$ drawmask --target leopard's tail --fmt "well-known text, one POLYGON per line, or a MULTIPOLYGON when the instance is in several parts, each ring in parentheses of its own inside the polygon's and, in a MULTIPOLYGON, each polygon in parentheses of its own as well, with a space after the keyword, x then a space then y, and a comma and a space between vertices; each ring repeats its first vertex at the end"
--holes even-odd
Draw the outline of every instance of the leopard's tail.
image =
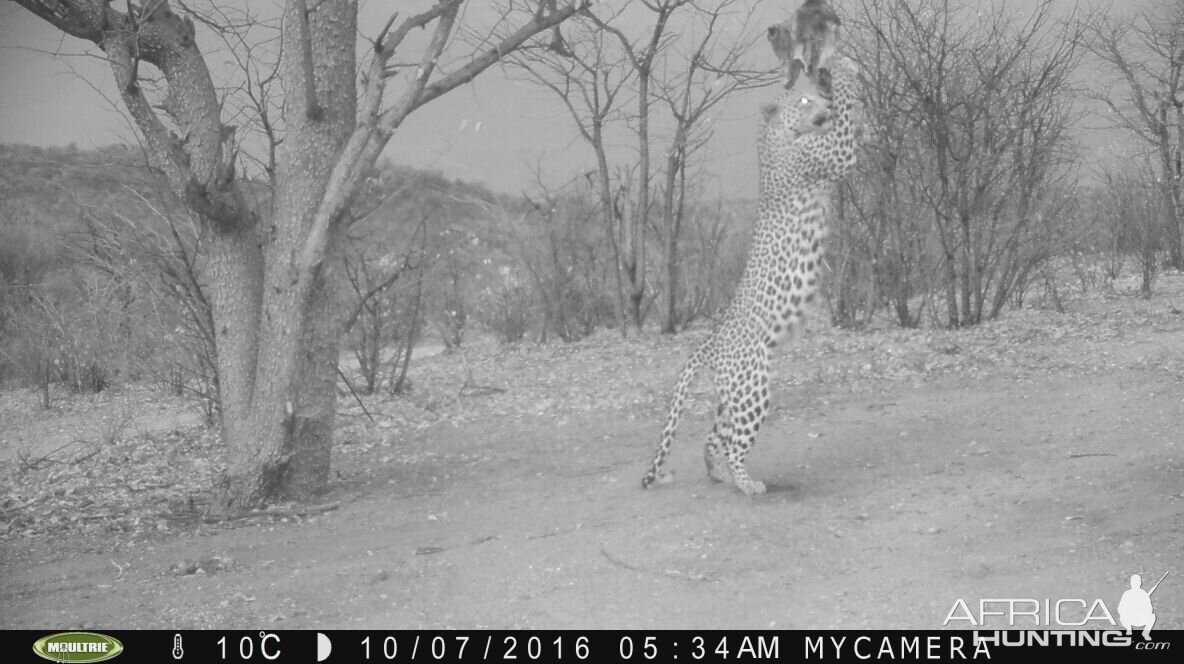
POLYGON ((660 443, 650 467, 642 479, 642 488, 646 489, 656 482, 664 483, 670 480, 673 475, 667 471, 662 471, 661 467, 669 453, 675 437, 678 421, 685 410, 688 392, 699 370, 705 366, 707 362, 710 341, 702 345, 692 354, 683 367, 676 384, 666 423, 663 429, 660 443))

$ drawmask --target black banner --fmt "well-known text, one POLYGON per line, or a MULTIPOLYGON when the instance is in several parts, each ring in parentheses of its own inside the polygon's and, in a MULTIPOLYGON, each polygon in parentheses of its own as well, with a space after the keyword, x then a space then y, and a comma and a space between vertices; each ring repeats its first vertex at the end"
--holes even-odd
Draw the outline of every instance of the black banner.
POLYGON ((401 630, 383 631, 339 630, 309 631, 90 631, 85 632, 3 631, 3 659, 10 663, 55 661, 82 662, 112 661, 191 662, 198 664, 215 664, 223 662, 287 663, 446 662, 598 662, 640 663, 649 662, 874 661, 981 661, 1002 662, 1047 661, 1050 656, 1084 656, 1093 652, 1125 662, 1178 661, 1184 650, 1184 630, 1155 630, 1148 641, 1136 629, 1130 636, 1120 630, 830 631, 721 631, 665 630, 643 631, 485 631, 401 630))

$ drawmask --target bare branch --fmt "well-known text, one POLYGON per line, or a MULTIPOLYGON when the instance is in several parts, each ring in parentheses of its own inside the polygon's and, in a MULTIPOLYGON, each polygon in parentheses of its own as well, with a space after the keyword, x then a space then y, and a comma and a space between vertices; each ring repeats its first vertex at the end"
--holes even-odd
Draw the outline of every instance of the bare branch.
POLYGON ((330 227, 340 222, 365 168, 373 163, 393 133, 410 113, 432 100, 472 79, 506 54, 518 49, 531 37, 556 25, 587 6, 589 0, 573 0, 562 9, 543 15, 538 14, 491 50, 474 58, 460 69, 429 85, 429 80, 451 33, 460 7, 464 0, 440 0, 426 12, 408 19, 389 35, 382 49, 372 57, 362 102, 358 109, 358 125, 344 147, 326 185, 326 189, 299 256, 302 273, 309 273, 324 259, 330 227), (421 59, 421 63, 409 87, 395 105, 380 114, 386 78, 385 64, 411 28, 425 26, 433 20, 437 21, 436 29, 421 59))
POLYGON ((78 38, 100 45, 103 38, 102 34, 107 25, 106 18, 106 6, 104 2, 92 3, 85 0, 13 0, 18 4, 64 32, 78 38))
POLYGON ((312 47, 309 20, 309 12, 306 0, 295 0, 295 7, 299 28, 301 48, 306 117, 311 121, 318 122, 324 119, 324 110, 317 102, 313 66, 312 47))
POLYGON ((397 126, 409 113, 457 87, 469 82, 490 66, 501 60, 504 56, 518 49, 528 40, 535 35, 558 25, 578 12, 587 8, 592 0, 571 0, 566 6, 548 14, 536 13, 532 20, 482 54, 477 56, 464 66, 441 79, 427 86, 415 98, 410 99, 405 112, 384 114, 384 126, 397 126))
POLYGON ((425 49, 412 81, 398 102, 390 109, 383 114, 380 124, 384 131, 393 131, 412 110, 423 102, 418 102, 434 70, 451 34, 462 0, 445 0, 440 3, 436 27, 431 40, 425 49))
POLYGON ((151 163, 165 174, 173 191, 197 211, 220 224, 240 223, 243 218, 241 199, 231 183, 224 181, 220 104, 208 70, 193 42, 192 22, 172 14, 164 0, 156 0, 134 17, 111 8, 106 3, 83 0, 58 0, 54 3, 22 0, 21 5, 66 32, 95 43, 105 52, 124 102, 141 133, 151 163), (168 89, 164 108, 183 134, 179 136, 171 133, 148 102, 138 84, 138 63, 142 59, 163 72, 168 89))

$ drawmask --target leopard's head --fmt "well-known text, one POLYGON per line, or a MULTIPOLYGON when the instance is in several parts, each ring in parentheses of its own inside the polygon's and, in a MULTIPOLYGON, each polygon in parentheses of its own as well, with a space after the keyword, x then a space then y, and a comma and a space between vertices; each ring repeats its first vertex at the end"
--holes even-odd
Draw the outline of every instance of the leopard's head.
POLYGON ((815 84, 807 76, 801 76, 792 88, 786 91, 774 102, 765 106, 763 112, 764 121, 761 138, 762 148, 776 152, 790 148, 795 143, 806 137, 825 132, 831 128, 834 116, 830 101, 820 92, 815 84))

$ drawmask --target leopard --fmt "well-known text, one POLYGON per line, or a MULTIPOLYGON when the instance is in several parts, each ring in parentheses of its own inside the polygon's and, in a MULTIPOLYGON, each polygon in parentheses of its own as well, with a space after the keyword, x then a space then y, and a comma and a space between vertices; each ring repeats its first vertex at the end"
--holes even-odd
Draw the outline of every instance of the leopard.
POLYGON ((657 451, 641 482, 643 488, 672 481, 674 473, 663 469, 696 376, 703 369, 714 371, 715 416, 703 453, 708 476, 713 482, 732 482, 744 495, 764 494, 768 487, 748 474, 744 462, 770 409, 770 367, 772 349, 800 334, 808 307, 814 302, 823 266, 824 247, 837 186, 856 164, 857 155, 858 68, 849 58, 840 56, 828 62, 824 86, 815 78, 804 76, 762 109, 757 144, 759 179, 757 217, 744 268, 736 291, 707 339, 692 352, 679 373, 657 451))

